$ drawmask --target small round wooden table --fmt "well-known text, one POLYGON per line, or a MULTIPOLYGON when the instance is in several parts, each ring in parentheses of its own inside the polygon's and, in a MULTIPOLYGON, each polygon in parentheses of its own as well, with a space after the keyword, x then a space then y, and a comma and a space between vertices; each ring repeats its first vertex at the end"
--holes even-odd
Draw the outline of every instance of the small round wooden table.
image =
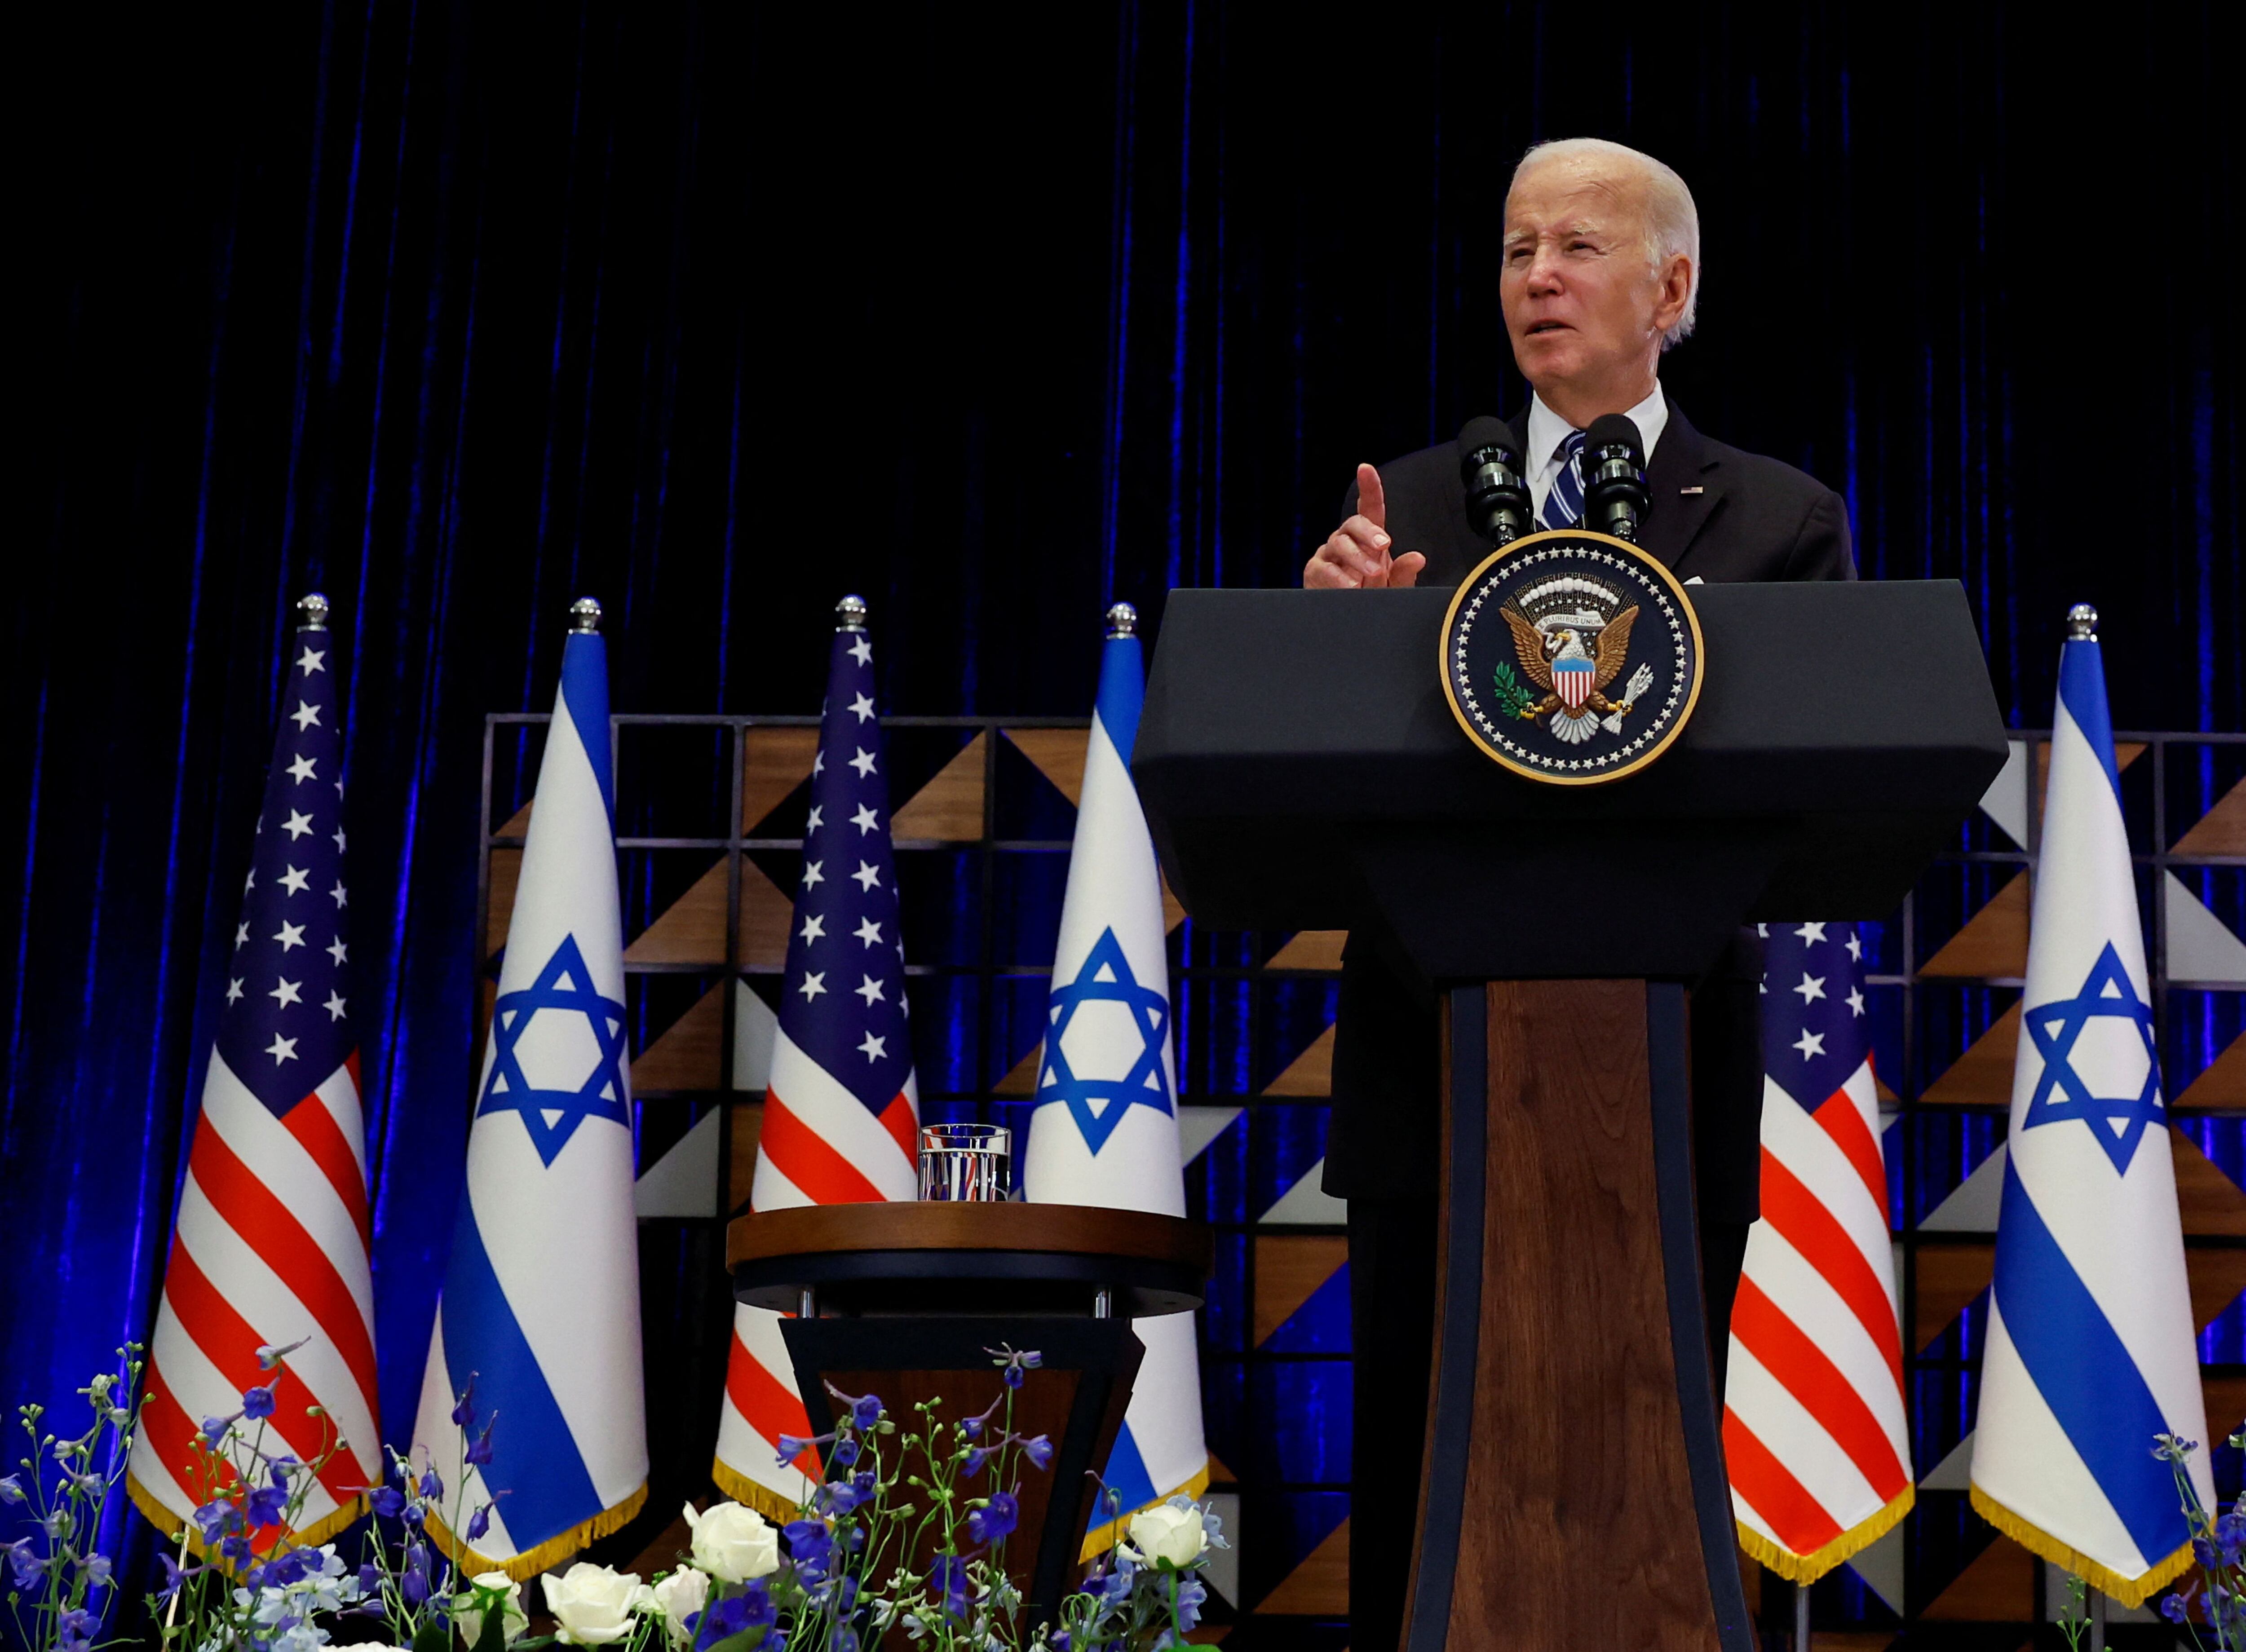
POLYGON ((811 1207, 745 1214, 729 1225, 727 1254, 738 1301, 789 1315, 781 1327, 813 1435, 829 1431, 834 1413, 828 1390, 876 1394, 901 1423, 913 1421, 915 1404, 942 1400, 942 1420, 977 1415, 999 1397, 1003 1383, 990 1349, 1035 1349, 1042 1359, 1014 1396, 1014 1431, 1048 1436, 1056 1448, 1049 1472, 1024 1465, 1017 1491, 1021 1515, 1006 1566, 1030 1601, 1032 1625, 1067 1591, 1099 1496, 1092 1472, 1106 1470, 1143 1352, 1129 1321, 1198 1309, 1212 1254, 1209 1230, 1189 1220, 1126 1210, 1018 1202, 928 1201, 811 1207))

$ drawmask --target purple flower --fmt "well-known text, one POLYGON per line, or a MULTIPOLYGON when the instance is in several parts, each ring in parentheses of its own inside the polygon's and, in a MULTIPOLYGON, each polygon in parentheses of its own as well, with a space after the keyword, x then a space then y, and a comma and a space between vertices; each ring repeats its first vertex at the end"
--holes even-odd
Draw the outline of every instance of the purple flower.
POLYGON ((928 1586, 938 1597, 944 1615, 956 1619, 963 1619, 967 1611, 969 1594, 969 1578, 966 1560, 957 1554, 942 1554, 935 1558, 928 1575, 928 1586))
POLYGON ((275 1412, 275 1400, 272 1387, 261 1384, 245 1390, 242 1396, 242 1415, 252 1419, 269 1418, 275 1412))
POLYGON ((254 1558, 252 1548, 247 1539, 240 1535, 233 1535, 225 1539, 219 1547, 221 1555, 232 1566, 244 1569, 251 1564, 254 1558))
POLYGON ((473 1427, 474 1420, 473 1398, 476 1373, 472 1372, 468 1383, 457 1397, 457 1402, 451 1414, 451 1419, 456 1426, 465 1429, 473 1427))
POLYGON ((32 1553, 31 1539, 25 1538, 0 1549, 8 1557, 14 1587, 19 1590, 28 1590, 35 1585, 45 1569, 47 1560, 32 1553))
POLYGON ((990 1454, 988 1448, 977 1446, 970 1449, 963 1463, 963 1472, 969 1477, 977 1477, 982 1472, 990 1454))
POLYGON ((694 1646, 698 1649, 706 1648, 752 1628, 769 1628, 776 1621, 776 1611, 765 1582, 752 1581, 742 1594, 718 1601, 699 1615, 688 1620, 688 1626, 695 1631, 694 1646))
POLYGON ((13 1503, 22 1503, 27 1499, 17 1477, 12 1475, 0 1478, 0 1502, 13 1503))
POLYGON ((85 1652, 91 1647, 91 1636, 96 1627, 92 1614, 82 1607, 64 1612, 57 1621, 56 1628, 59 1637, 59 1652, 85 1652))
POLYGON ((1003 1366, 1003 1378, 1007 1387, 1018 1389, 1023 1385, 1024 1370, 1038 1368, 1042 1364, 1042 1354, 1035 1350, 1016 1350, 1003 1343, 998 1349, 985 1349, 985 1352, 992 1356, 994 1363, 1003 1366))
POLYGON ((379 1568, 372 1563, 366 1563, 358 1567, 357 1580, 361 1594, 371 1599, 378 1597, 381 1586, 381 1574, 379 1568))
POLYGON ((163 1567, 165 1577, 163 1585, 154 1598, 160 1602, 168 1602, 178 1591, 186 1578, 200 1568, 181 1569, 167 1551, 158 1551, 158 1558, 163 1567))
POLYGON ((466 1539, 472 1543, 486 1536, 489 1527, 492 1505, 487 1501, 473 1513, 466 1528, 466 1539))
POLYGON ((409 1606, 417 1608, 425 1602, 431 1593, 431 1581, 428 1574, 429 1554, 425 1546, 418 1542, 409 1547, 406 1553, 407 1566, 399 1581, 400 1593, 409 1606))
POLYGON ((90 1587, 98 1588, 107 1586, 112 1580, 113 1567, 110 1557, 95 1553, 80 1561, 80 1568, 86 1579, 90 1587))
POLYGON ((1035 1467, 1042 1471, 1050 1469, 1055 1451, 1048 1437, 1039 1435, 1020 1439, 1019 1444, 1024 1455, 1035 1467))
POLYGON ((418 1490, 424 1499, 440 1499, 444 1493, 444 1483, 432 1466, 426 1468, 420 1479, 418 1490))
POLYGON ((201 1422, 200 1431, 208 1449, 215 1450, 226 1435, 235 1417, 208 1416, 201 1422))
POLYGON ((838 1624, 834 1629, 829 1642, 829 1652, 861 1652, 861 1641, 855 1632, 846 1624, 838 1624))
POLYGON ((216 1499, 196 1508, 192 1517, 201 1531, 206 1546, 214 1543, 239 1522, 232 1504, 222 1499, 216 1499))
POLYGON ((1176 1587, 1177 1628, 1189 1631, 1198 1625, 1200 1609, 1208 1599, 1208 1588, 1198 1575, 1189 1574, 1181 1580, 1176 1587))
POLYGON ((833 1464, 839 1467, 847 1467, 856 1461, 861 1451, 859 1442, 854 1438, 845 1436, 837 1439, 830 1455, 833 1464))
POLYGON ((492 1462, 493 1454, 491 1438, 498 1413, 495 1408, 480 1432, 466 1445, 465 1460, 467 1465, 479 1467, 487 1466, 492 1462))
POLYGON ((1019 1513, 1017 1499, 1007 1492, 998 1492, 991 1494, 983 1506, 970 1510, 966 1521, 970 1535, 977 1544, 993 1543, 1004 1539, 1018 1527, 1019 1513))
POLYGON ((396 1519, 405 1512, 406 1499, 396 1489, 386 1485, 371 1489, 369 1497, 370 1506, 374 1513, 384 1518, 396 1519))
POLYGON ((261 1345, 256 1351, 261 1368, 269 1370, 277 1368, 289 1354, 307 1344, 311 1340, 309 1336, 285 1345, 261 1345))
POLYGON ((283 1519, 288 1500, 286 1491, 278 1486, 268 1485, 251 1489, 246 1500, 246 1512, 248 1523, 253 1527, 278 1526, 283 1519))
POLYGON ((2188 1608, 2186 1596, 2180 1593, 2170 1593, 2161 1601, 2160 1609, 2163 1616, 2174 1623, 2183 1624, 2188 1621, 2188 1608))
POLYGON ((831 1564, 834 1552, 834 1537, 828 1527, 820 1520, 800 1519, 787 1523, 781 1530, 796 1570, 810 1587, 822 1581, 831 1564))
POLYGON ((317 1552, 299 1548, 280 1556, 266 1567, 264 1581, 267 1587, 284 1588, 311 1574, 320 1559, 317 1552))

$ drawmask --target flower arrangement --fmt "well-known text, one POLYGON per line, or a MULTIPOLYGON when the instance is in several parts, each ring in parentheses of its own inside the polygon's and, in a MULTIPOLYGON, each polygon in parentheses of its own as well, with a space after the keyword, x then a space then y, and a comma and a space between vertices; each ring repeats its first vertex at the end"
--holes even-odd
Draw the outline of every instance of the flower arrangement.
MULTIPOLYGON (((2170 1465, 2192 1537, 2192 1547, 2202 1573, 2196 1588, 2191 1583, 2166 1595, 2160 1603, 2163 1616, 2186 1628, 2198 1647, 2207 1644, 2200 1639, 2201 1626, 2213 1631, 2215 1647, 2231 1652, 2246 1647, 2246 1499, 2240 1500, 2218 1517, 2202 1505, 2185 1466, 2198 1443, 2166 1434, 2157 1437, 2154 1453, 2170 1465), (2192 1619, 2196 1608, 2200 1621, 2192 1619)), ((2227 1443, 2234 1448, 2246 1447, 2246 1430, 2231 1435, 2227 1443)))
MULTIPOLYGON (((259 1349, 261 1376, 232 1415, 205 1418, 193 1445, 197 1507, 162 1559, 164 1581, 147 1600, 166 1652, 527 1652, 552 1644, 664 1652, 858 1652, 899 1627, 924 1652, 1160 1652, 1183 1645, 1208 1596, 1203 1573, 1212 1551, 1226 1547, 1216 1516, 1184 1496, 1134 1513, 1050 1621, 1025 1625, 1026 1605, 1004 1562, 1019 1521, 1022 1475, 1051 1467, 1052 1441, 1015 1431, 1014 1397, 1041 1356, 1009 1348, 990 1350, 1002 1377, 998 1397, 979 1415, 945 1422, 940 1401, 922 1402, 902 1428, 876 1396, 833 1393, 841 1415, 828 1434, 779 1442, 782 1463, 823 1447, 827 1475, 783 1526, 735 1502, 687 1512, 691 1552, 654 1580, 582 1560, 543 1581, 555 1634, 532 1637, 521 1586, 497 1570, 459 1580, 432 1526, 473 1541, 487 1530, 491 1505, 466 1509, 466 1468, 489 1463, 495 1415, 478 1420, 472 1383, 455 1404, 452 1494, 426 1448, 391 1454, 383 1485, 364 1488, 372 1519, 359 1564, 291 1537, 317 1476, 344 1446, 316 1405, 322 1452, 309 1463, 282 1449, 272 1430, 294 1345, 259 1349), (385 1638, 344 1641, 351 1623, 372 1620, 385 1638)), ((21 1408, 34 1451, 0 1485, 0 1503, 24 1506, 35 1533, 3 1547, 19 1638, 35 1652, 95 1652, 112 1581, 112 1561, 89 1547, 132 1448, 140 1350, 126 1348, 119 1370, 88 1384, 92 1425, 74 1440, 41 1432, 41 1408, 21 1408)), ((1122 1515, 1119 1494, 1100 1488, 1109 1523, 1122 1515)))
POLYGON ((92 1419, 86 1433, 67 1439, 43 1431, 44 1407, 25 1404, 17 1412, 31 1448, 13 1472, 0 1479, 0 1506, 21 1507, 36 1532, 0 1547, 9 1569, 7 1605, 20 1641, 44 1652, 92 1652, 113 1593, 113 1561, 95 1548, 108 1499, 122 1479, 138 1418, 133 1397, 143 1363, 138 1343, 119 1349, 119 1370, 99 1374, 78 1393, 87 1399, 92 1419))

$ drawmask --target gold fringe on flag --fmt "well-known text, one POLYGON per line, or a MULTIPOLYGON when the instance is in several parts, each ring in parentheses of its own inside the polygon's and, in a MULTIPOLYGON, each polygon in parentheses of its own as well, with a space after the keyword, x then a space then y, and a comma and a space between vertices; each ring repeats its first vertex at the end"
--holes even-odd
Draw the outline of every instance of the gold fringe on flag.
POLYGON ((1182 1494, 1197 1501, 1206 1492, 1211 1479, 1207 1464, 1181 1485, 1088 1531, 1079 1554, 1079 1562, 1088 1562, 1113 1545, 1133 1515, 1167 1502, 1172 1497, 1182 1494))
POLYGON ((2127 1578, 2026 1521, 1973 1484, 1970 1492, 1972 1508, 2002 1533, 2013 1539, 2042 1560, 2065 1568, 2108 1596, 2132 1608, 2141 1607, 2146 1600, 2182 1574, 2194 1561, 2188 1541, 2138 1578, 2127 1578))
MULTIPOLYGON (((207 1546, 191 1522, 175 1514, 128 1471, 125 1485, 132 1503, 171 1541, 176 1542, 183 1530, 187 1533, 188 1552, 222 1566, 227 1563, 207 1546)), ((309 1526, 290 1530, 288 1534, 290 1547, 318 1547, 349 1527, 364 1513, 365 1499, 362 1492, 309 1526)))
POLYGON ((735 1501, 757 1512, 774 1525, 783 1525, 801 1517, 800 1505, 786 1499, 784 1495, 735 1471, 721 1459, 713 1459, 712 1478, 718 1488, 735 1501))
POLYGON ((1798 1585, 1810 1585, 1880 1539, 1895 1527, 1915 1506, 1916 1487, 1908 1485, 1882 1509, 1807 1555, 1795 1554, 1740 1521, 1736 1525, 1741 1550, 1771 1571, 1798 1585))
POLYGON ((453 1534, 434 1513, 425 1518, 424 1527, 466 1575, 473 1576, 481 1572, 500 1571, 517 1583, 547 1570, 596 1540, 618 1530, 637 1515, 646 1500, 649 1487, 643 1484, 619 1503, 525 1552, 503 1559, 485 1555, 453 1534))

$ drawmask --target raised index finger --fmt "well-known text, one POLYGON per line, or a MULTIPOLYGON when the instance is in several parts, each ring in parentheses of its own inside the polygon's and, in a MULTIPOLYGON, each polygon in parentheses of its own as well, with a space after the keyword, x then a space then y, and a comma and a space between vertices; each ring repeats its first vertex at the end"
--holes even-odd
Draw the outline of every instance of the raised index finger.
POLYGON ((1362 464, 1358 467, 1358 513, 1376 526, 1385 530, 1385 493, 1377 469, 1369 464, 1362 464))

